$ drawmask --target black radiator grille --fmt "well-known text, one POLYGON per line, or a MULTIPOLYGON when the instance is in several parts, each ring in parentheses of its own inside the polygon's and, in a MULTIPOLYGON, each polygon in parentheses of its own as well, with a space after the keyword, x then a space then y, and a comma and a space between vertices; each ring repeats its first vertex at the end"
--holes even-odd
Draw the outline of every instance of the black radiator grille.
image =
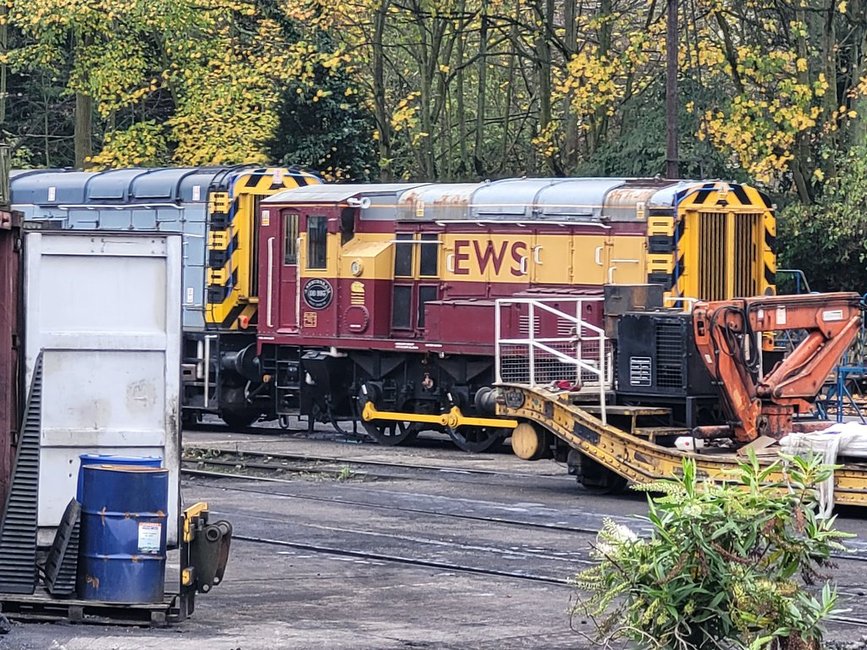
POLYGON ((681 321, 669 321, 661 320, 657 322, 656 341, 656 372, 658 388, 683 388, 685 384, 684 370, 685 366, 685 353, 684 346, 686 337, 681 321))

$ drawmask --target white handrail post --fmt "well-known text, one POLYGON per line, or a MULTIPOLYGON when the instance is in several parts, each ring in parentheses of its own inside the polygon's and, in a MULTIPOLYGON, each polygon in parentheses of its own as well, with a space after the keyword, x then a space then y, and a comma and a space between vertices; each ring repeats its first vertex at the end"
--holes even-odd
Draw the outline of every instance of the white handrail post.
POLYGON ((535 387, 536 384, 535 379, 535 316, 534 303, 532 300, 528 305, 529 322, 528 323, 528 333, 529 377, 529 382, 531 387, 535 387))
MULTIPOLYGON (((583 330, 581 317, 583 304, 583 300, 576 300, 575 327, 576 342, 575 351, 576 359, 582 359, 583 352, 582 341, 583 330)), ((581 369, 580 365, 576 364, 576 379, 573 385, 581 386, 581 369)))
POLYGON ((497 300, 495 303, 495 334, 496 338, 495 343, 495 377, 497 383, 502 383, 501 368, 501 340, 502 336, 501 325, 501 300, 497 300))
POLYGON ((600 413, 603 424, 607 424, 607 420, 605 392, 605 379, 607 375, 604 358, 605 358, 605 349, 604 332, 600 332, 598 335, 599 345, 599 375, 600 397, 600 413))

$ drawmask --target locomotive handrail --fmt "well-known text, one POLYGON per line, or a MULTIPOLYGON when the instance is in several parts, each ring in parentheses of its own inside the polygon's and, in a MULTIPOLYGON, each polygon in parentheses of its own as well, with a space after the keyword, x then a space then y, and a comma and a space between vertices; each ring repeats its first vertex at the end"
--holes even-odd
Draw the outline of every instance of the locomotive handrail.
POLYGON ((577 370, 577 381, 573 386, 581 387, 581 372, 585 371, 598 379, 600 415, 603 422, 607 422, 606 405, 606 390, 611 387, 610 366, 607 362, 608 352, 606 348, 607 339, 604 329, 581 318, 584 303, 601 302, 604 298, 592 296, 566 296, 543 298, 505 298, 496 300, 495 317, 496 342, 495 349, 495 374, 498 383, 504 383, 503 372, 503 346, 525 347, 528 367, 527 382, 531 388, 551 381, 551 376, 540 382, 537 370, 537 351, 562 364, 573 365, 577 370), (527 305, 528 315, 528 337, 504 336, 502 313, 503 308, 515 305, 527 305), (548 336, 536 336, 537 310, 551 314, 574 325, 574 332, 567 336, 556 337, 548 336), (598 360, 584 357, 582 353, 584 341, 598 343, 598 360), (568 313, 548 303, 575 304, 575 314, 568 313), (557 343, 568 344, 574 356, 554 347, 557 343))

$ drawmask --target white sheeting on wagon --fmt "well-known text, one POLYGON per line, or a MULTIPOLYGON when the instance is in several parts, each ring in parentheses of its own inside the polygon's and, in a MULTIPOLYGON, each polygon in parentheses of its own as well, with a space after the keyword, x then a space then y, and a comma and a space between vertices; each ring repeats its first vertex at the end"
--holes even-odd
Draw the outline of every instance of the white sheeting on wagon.
MULTIPOLYGON (((856 422, 845 423, 837 423, 821 431, 806 433, 791 433, 780 440, 781 452, 788 455, 804 455, 808 452, 821 454, 826 464, 835 464, 839 455, 851 457, 867 458, 867 425, 856 422)), ((818 486, 820 509, 819 515, 823 517, 831 516, 834 503, 834 479, 833 475, 818 486)))

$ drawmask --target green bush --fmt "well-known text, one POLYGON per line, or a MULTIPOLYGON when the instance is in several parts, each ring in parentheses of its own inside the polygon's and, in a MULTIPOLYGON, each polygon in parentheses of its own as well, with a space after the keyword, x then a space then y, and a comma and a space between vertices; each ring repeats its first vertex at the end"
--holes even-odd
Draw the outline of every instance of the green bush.
POLYGON ((780 211, 777 228, 779 255, 778 264, 780 268, 796 268, 804 271, 813 290, 824 291, 852 290, 862 293, 867 292, 867 173, 867 145, 853 148, 841 163, 840 173, 826 184, 823 193, 815 203, 810 205, 793 204, 780 211))
POLYGON ((715 648, 738 649, 811 649, 821 647, 822 623, 834 610, 836 595, 821 570, 829 566, 832 551, 844 549, 840 540, 850 536, 834 529, 834 519, 818 519, 815 486, 834 470, 817 459, 794 458, 762 467, 753 455, 734 472, 731 482, 700 481, 693 461, 683 460, 683 476, 646 487, 664 494, 649 501, 650 538, 641 538, 626 527, 606 520, 593 551, 600 564, 580 573, 574 582, 580 591, 573 613, 589 615, 595 624, 594 644, 601 646, 626 639, 643 648, 682 650, 715 648), (782 472, 786 481, 771 481, 782 472))

